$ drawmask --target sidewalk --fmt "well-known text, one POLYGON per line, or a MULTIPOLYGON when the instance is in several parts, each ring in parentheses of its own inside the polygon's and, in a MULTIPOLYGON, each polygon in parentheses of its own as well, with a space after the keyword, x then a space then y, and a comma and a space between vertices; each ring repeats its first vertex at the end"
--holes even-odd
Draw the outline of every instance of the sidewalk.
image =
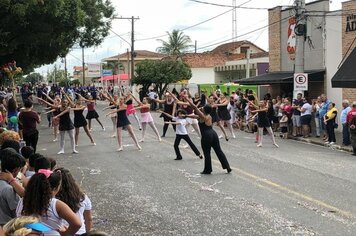
POLYGON ((287 138, 291 139, 304 142, 310 143, 323 146, 330 147, 341 150, 349 152, 353 152, 352 147, 351 145, 347 146, 343 146, 342 143, 342 133, 337 131, 335 132, 336 140, 336 144, 332 145, 325 144, 325 142, 322 138, 312 137, 306 138, 300 137, 296 137, 290 136, 287 138))

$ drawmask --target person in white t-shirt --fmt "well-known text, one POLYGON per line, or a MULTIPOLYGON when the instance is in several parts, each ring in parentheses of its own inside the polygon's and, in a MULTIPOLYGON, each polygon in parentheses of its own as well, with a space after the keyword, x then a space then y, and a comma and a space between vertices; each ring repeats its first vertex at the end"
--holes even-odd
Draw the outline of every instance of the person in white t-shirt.
POLYGON ((177 117, 174 117, 167 113, 160 111, 159 111, 167 116, 172 118, 173 121, 167 121, 164 123, 171 124, 175 124, 176 126, 176 136, 174 144, 174 148, 175 150, 176 156, 175 160, 182 160, 182 156, 179 149, 179 146, 181 139, 184 139, 199 158, 202 159, 203 157, 200 152, 191 140, 189 136, 187 131, 186 126, 188 123, 186 119, 186 111, 184 110, 178 110, 177 113, 177 117))
POLYGON ((92 214, 92 205, 90 200, 88 196, 81 190, 79 186, 76 182, 69 170, 64 168, 59 168, 56 170, 60 171, 62 178, 62 184, 61 189, 56 196, 60 200, 67 204, 76 215, 80 218, 81 224, 81 228, 76 233, 76 235, 80 235, 90 231, 93 225, 92 214))
POLYGON ((301 118, 300 116, 301 121, 303 137, 306 138, 310 136, 310 127, 312 115, 311 116, 313 108, 306 98, 304 98, 303 104, 301 108, 297 109, 301 112, 301 118))

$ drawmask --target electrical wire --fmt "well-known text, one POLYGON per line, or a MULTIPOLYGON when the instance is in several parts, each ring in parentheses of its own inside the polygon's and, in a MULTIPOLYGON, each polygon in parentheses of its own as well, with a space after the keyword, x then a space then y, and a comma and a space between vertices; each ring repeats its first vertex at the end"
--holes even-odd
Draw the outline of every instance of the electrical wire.
POLYGON ((237 8, 241 9, 258 10, 267 10, 271 8, 264 8, 252 7, 236 6, 220 4, 207 2, 196 0, 187 0, 189 1, 198 3, 203 4, 217 6, 222 7, 237 8))
MULTIPOLYGON (((264 26, 258 28, 245 33, 232 38, 227 39, 213 44, 198 48, 196 49, 199 50, 207 48, 214 46, 231 41, 235 39, 239 38, 258 31, 268 27, 277 23, 279 23, 286 20, 290 18, 290 16, 289 16, 277 21, 276 21, 264 26)), ((194 52, 195 48, 194 50, 188 51, 186 52, 194 52)))
MULTIPOLYGON (((252 1, 253 0, 249 0, 235 7, 231 6, 229 6, 233 9, 230 9, 219 14, 215 16, 203 21, 187 27, 183 28, 184 29, 179 29, 179 31, 184 31, 195 27, 200 25, 217 18, 230 12, 236 8, 240 7, 245 4, 252 1)), ((140 39, 136 39, 136 41, 144 41, 148 40, 157 39, 167 36, 168 35, 166 32, 166 34, 158 36, 146 38, 140 39)))
POLYGON ((125 42, 131 47, 131 43, 130 43, 125 39, 122 37, 117 33, 111 29, 109 29, 109 30, 121 39, 125 42))

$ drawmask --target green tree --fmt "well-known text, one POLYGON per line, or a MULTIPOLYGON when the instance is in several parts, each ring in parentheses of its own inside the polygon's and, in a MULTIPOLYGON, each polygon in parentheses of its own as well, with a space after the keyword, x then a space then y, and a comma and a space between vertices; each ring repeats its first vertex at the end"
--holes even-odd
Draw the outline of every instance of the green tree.
POLYGON ((125 67, 121 62, 115 61, 111 61, 105 64, 103 64, 103 69, 105 69, 112 70, 113 74, 118 75, 116 74, 120 74, 120 71, 123 71, 125 74, 125 67))
POLYGON ((175 83, 181 80, 189 80, 192 76, 191 68, 188 65, 181 61, 173 61, 169 60, 165 61, 160 61, 144 60, 136 65, 135 76, 134 80, 132 82, 143 86, 143 90, 147 91, 149 87, 153 84, 156 86, 158 95, 159 95, 160 99, 170 83, 175 83))
POLYGON ((175 57, 176 59, 181 57, 181 55, 194 46, 190 44, 192 42, 191 41, 190 37, 186 35, 181 31, 177 30, 173 30, 172 33, 167 32, 168 36, 168 41, 165 41, 161 39, 157 39, 162 43, 162 46, 157 48, 156 51, 165 54, 175 57))
POLYGON ((48 72, 47 76, 47 80, 52 82, 53 83, 57 83, 61 86, 69 85, 70 81, 68 78, 69 78, 69 74, 68 72, 66 77, 65 70, 59 68, 55 65, 53 69, 52 70, 48 72))
POLYGON ((43 81, 43 76, 39 73, 32 73, 30 74, 25 77, 25 81, 28 82, 32 82, 30 83, 35 84, 43 81))
POLYGON ((75 43, 80 43, 82 46, 87 47, 99 45, 107 35, 111 24, 111 20, 114 13, 114 9, 109 0, 29 0, 23 1, 1 0, 0 3, 0 65, 16 60, 18 66, 21 66, 25 73, 40 65, 52 63, 60 56, 65 56, 75 43))

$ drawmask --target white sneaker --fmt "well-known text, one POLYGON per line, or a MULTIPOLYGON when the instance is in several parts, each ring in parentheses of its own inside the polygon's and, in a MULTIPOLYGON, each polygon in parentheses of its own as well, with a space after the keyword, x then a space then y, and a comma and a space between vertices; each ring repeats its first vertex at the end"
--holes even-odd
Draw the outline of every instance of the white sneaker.
POLYGON ((72 153, 74 154, 78 154, 78 151, 77 150, 73 150, 72 153))
POLYGON ((262 147, 262 143, 260 143, 256 146, 258 147, 262 147))
POLYGON ((59 154, 64 154, 64 150, 61 150, 56 154, 61 155, 59 154))
POLYGON ((231 137, 234 139, 236 139, 236 136, 234 135, 231 137))
POLYGON ((335 142, 331 142, 328 144, 333 145, 335 144, 335 142))
POLYGON ((102 130, 105 131, 105 127, 103 127, 102 130))
POLYGON ((139 145, 137 146, 139 151, 143 150, 141 149, 143 148, 139 145))
POLYGON ((96 143, 94 142, 92 143, 91 144, 91 145, 96 146, 96 143))
POLYGON ((119 152, 123 151, 123 147, 121 147, 116 150, 119 152))
POLYGON ((325 144, 330 144, 330 142, 326 141, 325 144))
POLYGON ((114 134, 110 137, 115 138, 116 136, 116 134, 114 134))
POLYGON ((59 141, 58 140, 58 139, 54 139, 53 142, 59 141))
POLYGON ((144 139, 140 139, 141 140, 137 141, 141 143, 144 142, 144 139))
POLYGON ((278 148, 279 148, 279 145, 276 143, 273 144, 273 145, 278 148))
POLYGON ((220 134, 219 139, 222 139, 223 137, 223 135, 221 135, 220 134))
POLYGON ((161 137, 158 137, 158 141, 161 142, 162 142, 162 141, 161 137))

